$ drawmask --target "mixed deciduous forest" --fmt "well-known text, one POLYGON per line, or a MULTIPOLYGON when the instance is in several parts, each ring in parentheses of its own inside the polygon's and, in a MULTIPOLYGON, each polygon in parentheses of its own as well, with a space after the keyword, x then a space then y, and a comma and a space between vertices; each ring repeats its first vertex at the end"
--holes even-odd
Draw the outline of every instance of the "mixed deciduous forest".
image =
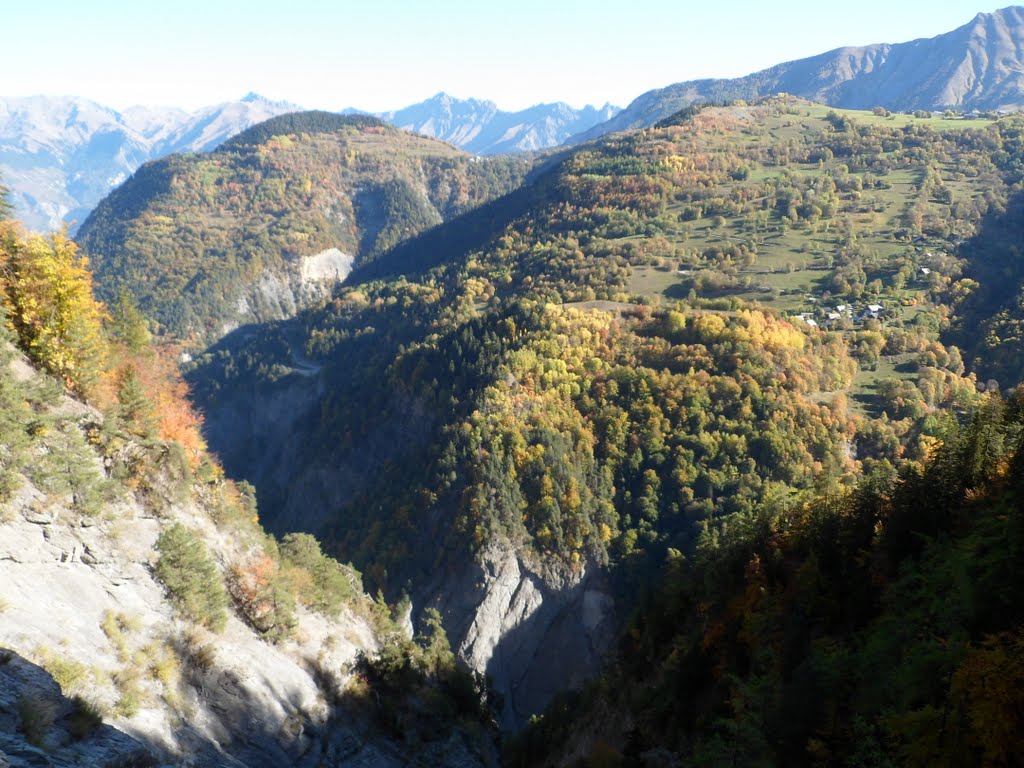
MULTIPOLYGON (((446 227, 386 252, 327 304, 238 348, 215 348, 193 375, 201 400, 214 406, 224 387, 289 376, 292 339, 303 339, 302 355, 323 365, 331 386, 309 435, 310 455, 353 452, 401 402, 416 402, 428 433, 412 460, 380 466, 362 494, 335 514, 331 535, 373 575, 400 567, 440 507, 444 539, 480 545, 498 537, 564 563, 660 560, 667 546, 685 551, 767 500, 853 482, 863 471, 896 472, 903 462, 923 460, 950 419, 969 410, 979 397, 976 369, 988 375, 985 359, 954 345, 956 313, 987 285, 961 254, 960 244, 977 242, 978 229, 1008 206, 1016 159, 1005 147, 1017 140, 1016 123, 883 118, 866 112, 859 118, 788 98, 757 105, 695 109, 665 127, 610 138, 555 160, 526 187, 446 227)), ((267 488, 270 507, 284 490, 267 488)))
MULTIPOLYGON (((109 309, 91 300, 90 274, 72 242, 5 230, 4 291, 10 327, 32 359, 108 409, 124 440, 165 440, 173 408, 152 408, 161 396, 179 404, 176 439, 187 446, 181 470, 217 476, 169 361, 149 380, 150 329, 196 339, 195 328, 221 319, 223 287, 291 255, 347 244, 363 261, 331 297, 294 318, 244 329, 195 354, 185 377, 211 422, 232 403, 253 411, 316 370, 315 405, 260 447, 283 469, 227 488, 243 507, 253 493, 271 529, 297 501, 292 475, 312 466, 333 477, 357 467, 359 479, 325 506, 308 536, 266 540, 261 554, 232 568, 215 606, 188 602, 195 580, 184 580, 182 606, 213 626, 228 600, 271 641, 288 637, 290 604, 324 605, 366 584, 394 603, 425 573, 498 545, 563 574, 604 568, 623 610, 621 638, 604 674, 582 692, 565 694, 506 746, 509 765, 969 765, 1010 766, 1020 761, 1021 604, 1020 436, 1021 212, 1024 120, 836 110, 782 96, 755 102, 690 108, 653 128, 614 136, 526 163, 483 164, 367 120, 288 117, 252 129, 213 153, 148 166, 97 210, 83 238, 109 309), (39 302, 80 321, 39 327, 39 302), (382 213, 380 229, 353 227, 363 203, 382 213), (354 207, 331 213, 324 202, 343 193, 354 207), (79 291, 46 294, 52 280, 69 280, 79 291), (99 361, 98 338, 112 339, 114 352, 99 361)), ((363 674, 416 712, 416 690, 445 698, 447 716, 489 717, 486 681, 456 674, 438 614, 431 613, 431 633, 412 645, 398 638, 363 674)), ((244 476, 254 428, 244 424, 206 434, 233 476, 244 476)), ((165 543, 171 581, 190 549, 172 528, 165 543)))
POLYGON ((680 765, 1009 766, 1024 760, 1021 738, 1024 606, 1016 583, 1024 562, 1024 523, 1021 516, 1021 400, 1019 392, 1006 402, 991 394, 965 425, 949 428, 933 455, 921 466, 908 466, 894 478, 866 477, 853 488, 790 506, 766 506, 729 536, 688 556, 672 549, 666 558, 661 576, 636 609, 610 671, 584 691, 565 695, 509 745, 507 765, 651 765, 672 757, 680 765))

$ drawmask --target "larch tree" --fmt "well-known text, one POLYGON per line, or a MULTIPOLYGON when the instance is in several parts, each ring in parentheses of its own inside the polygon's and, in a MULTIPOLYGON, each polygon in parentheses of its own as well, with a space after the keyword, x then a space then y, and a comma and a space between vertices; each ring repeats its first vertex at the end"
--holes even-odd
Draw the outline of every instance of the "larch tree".
POLYGON ((104 349, 103 322, 106 310, 94 299, 88 260, 79 254, 77 247, 63 231, 46 236, 35 234, 26 236, 17 225, 5 221, 0 226, 0 273, 10 309, 10 324, 17 335, 20 345, 35 362, 61 378, 70 389, 87 396, 103 368, 104 349))

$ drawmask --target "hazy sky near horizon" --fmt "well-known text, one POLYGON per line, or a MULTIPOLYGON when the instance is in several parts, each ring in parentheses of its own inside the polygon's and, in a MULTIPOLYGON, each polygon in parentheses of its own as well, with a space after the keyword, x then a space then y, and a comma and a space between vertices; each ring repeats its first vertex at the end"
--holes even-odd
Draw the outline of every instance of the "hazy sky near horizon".
POLYGON ((493 99, 502 109, 517 109, 541 102, 564 101, 576 106, 609 102, 622 106, 647 90, 688 79, 738 76, 782 62, 849 45, 904 41, 945 33, 998 6, 977 6, 964 0, 866 0, 837 4, 807 0, 688 2, 661 0, 566 2, 559 0, 524 0, 500 4, 477 0, 363 0, 292 0, 272 3, 261 0, 179 0, 157 4, 143 0, 8 0, 4 9, 5 42, 0 48, 0 98, 40 94, 84 96, 119 109, 135 104, 196 107, 238 98, 250 91, 308 108, 339 109, 350 106, 375 112, 401 107, 444 91, 461 98, 493 99))

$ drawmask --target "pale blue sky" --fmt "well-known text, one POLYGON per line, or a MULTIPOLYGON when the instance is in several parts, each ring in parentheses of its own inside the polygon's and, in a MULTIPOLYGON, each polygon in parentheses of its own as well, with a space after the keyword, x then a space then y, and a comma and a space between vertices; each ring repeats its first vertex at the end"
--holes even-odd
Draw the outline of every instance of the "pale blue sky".
POLYGON ((334 0, 183 0, 155 3, 144 0, 5 0, 2 10, 4 41, 0 49, 0 98, 43 93, 85 96, 120 109, 135 103, 194 107, 237 98, 251 91, 311 108, 339 109, 348 106, 377 111, 404 106, 444 90, 458 97, 489 98, 508 110, 540 102, 566 101, 575 106, 609 101, 624 106, 643 91, 690 78, 739 76, 777 63, 848 45, 903 41, 947 32, 998 6, 979 6, 964 0, 856 0, 839 4, 818 0, 735 1, 635 0, 577 2, 526 0, 497 4, 479 0, 334 0))

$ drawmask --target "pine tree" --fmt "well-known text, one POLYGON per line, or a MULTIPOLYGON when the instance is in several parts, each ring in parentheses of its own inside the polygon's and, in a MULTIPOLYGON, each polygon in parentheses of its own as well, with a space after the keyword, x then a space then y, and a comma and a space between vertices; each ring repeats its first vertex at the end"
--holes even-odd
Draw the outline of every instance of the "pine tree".
POLYGON ((163 531, 157 540, 156 547, 160 555, 154 573, 166 586, 176 607, 184 617, 218 632, 226 625, 228 597, 221 577, 204 544, 198 535, 178 522, 163 531))
POLYGON ((139 309, 132 295, 123 289, 112 308, 112 329, 115 336, 133 353, 138 353, 147 349, 152 339, 146 319, 139 309))
POLYGON ((153 436, 155 429, 155 422, 152 405, 147 396, 134 366, 128 366, 120 374, 117 393, 118 405, 116 412, 123 428, 131 434, 147 439, 153 436))
POLYGON ((10 191, 8 187, 2 183, 0 183, 0 221, 10 220, 14 211, 14 207, 10 199, 10 191))

